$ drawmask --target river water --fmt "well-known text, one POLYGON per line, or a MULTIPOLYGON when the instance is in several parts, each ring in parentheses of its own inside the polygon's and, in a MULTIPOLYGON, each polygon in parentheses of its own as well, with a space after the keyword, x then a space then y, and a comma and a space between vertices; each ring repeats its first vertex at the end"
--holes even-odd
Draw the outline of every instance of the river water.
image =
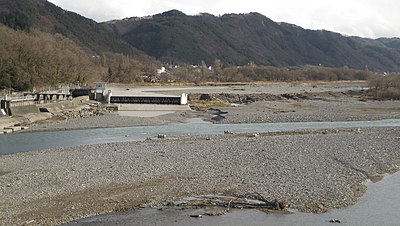
POLYGON ((159 126, 140 126, 128 127, 106 128, 60 131, 34 132, 29 132, 0 135, 0 155, 9 154, 60 147, 70 147, 88 144, 96 144, 127 141, 138 141, 143 140, 149 137, 154 139, 159 134, 165 134, 168 136, 191 135, 210 134, 221 134, 227 130, 237 133, 272 132, 283 131, 291 131, 303 129, 319 129, 352 128, 385 127, 400 126, 400 119, 392 119, 373 121, 356 121, 334 122, 301 122, 279 123, 236 124, 214 124, 197 119, 193 119, 185 123, 177 123, 159 126))

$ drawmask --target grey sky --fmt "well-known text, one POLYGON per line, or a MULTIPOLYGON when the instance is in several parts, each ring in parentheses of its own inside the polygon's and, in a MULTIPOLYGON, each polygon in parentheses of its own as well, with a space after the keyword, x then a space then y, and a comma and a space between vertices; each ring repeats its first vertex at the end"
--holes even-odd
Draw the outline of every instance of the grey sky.
POLYGON ((204 12, 210 13, 216 15, 221 15, 227 13, 241 13, 258 12, 277 22, 286 22, 298 25, 304 28, 313 29, 322 29, 339 32, 343 34, 374 38, 381 37, 400 37, 400 0, 48 0, 51 2, 67 10, 76 12, 84 16, 100 22, 115 19, 119 19, 136 16, 144 16, 151 15, 173 9, 179 10, 187 14, 192 15, 204 12))

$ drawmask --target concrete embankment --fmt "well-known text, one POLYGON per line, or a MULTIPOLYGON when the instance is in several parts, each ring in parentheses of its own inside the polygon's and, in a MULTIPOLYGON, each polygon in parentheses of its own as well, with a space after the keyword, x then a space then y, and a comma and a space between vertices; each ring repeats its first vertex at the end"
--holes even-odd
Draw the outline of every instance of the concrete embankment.
POLYGON ((40 111, 37 105, 28 105, 24 106, 20 106, 12 107, 11 112, 12 115, 15 116, 23 116, 27 114, 35 114, 40 113, 40 111))
POLYGON ((47 120, 51 118, 55 115, 60 114, 61 112, 69 109, 74 110, 81 108, 89 103, 88 98, 86 97, 80 97, 70 101, 66 101, 50 103, 37 105, 17 106, 12 108, 12 116, 8 116, 0 117, 0 132, 6 133, 17 132, 18 128, 22 129, 26 129, 27 125, 34 123, 43 121, 47 120))
POLYGON ((2 132, 5 127, 13 126, 18 123, 18 120, 14 118, 6 116, 4 117, 0 117, 0 132, 2 132))

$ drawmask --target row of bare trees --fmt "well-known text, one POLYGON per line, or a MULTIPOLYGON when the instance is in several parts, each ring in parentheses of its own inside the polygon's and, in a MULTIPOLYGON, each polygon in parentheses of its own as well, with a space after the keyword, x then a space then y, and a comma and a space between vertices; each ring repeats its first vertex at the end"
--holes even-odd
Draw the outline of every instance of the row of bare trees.
POLYGON ((160 63, 154 60, 149 57, 141 56, 128 56, 123 54, 107 53, 103 53, 101 57, 101 65, 103 68, 107 68, 107 74, 101 79, 108 82, 125 83, 142 83, 147 81, 151 77, 155 75, 157 70, 160 66, 160 63))
POLYGON ((87 80, 93 80, 95 76, 102 73, 101 69, 93 62, 91 58, 72 41, 60 35, 53 35, 33 30, 30 34, 23 31, 16 31, 1 25, 0 30, 1 35, 0 40, 0 88, 12 88, 18 90, 26 90, 35 87, 65 83, 83 82, 87 80))
POLYGON ((367 71, 362 71, 350 69, 346 67, 338 68, 332 68, 316 66, 292 67, 294 68, 283 67, 259 66, 252 63, 245 66, 240 66, 224 65, 217 59, 211 67, 204 64, 197 66, 183 66, 169 70, 168 73, 164 74, 161 78, 166 81, 189 82, 195 83, 204 82, 239 82, 262 81, 287 81, 322 80, 327 81, 350 80, 366 80, 372 74, 367 71))
POLYGON ((155 74, 158 67, 159 63, 153 59, 142 55, 130 57, 122 54, 112 53, 104 53, 98 54, 79 46, 73 41, 59 34, 51 34, 33 30, 29 32, 10 29, 4 25, 0 25, 0 89, 28 90, 34 87, 38 88, 46 86, 52 86, 63 84, 90 83, 96 81, 103 81, 130 83, 143 81, 144 75, 155 74))

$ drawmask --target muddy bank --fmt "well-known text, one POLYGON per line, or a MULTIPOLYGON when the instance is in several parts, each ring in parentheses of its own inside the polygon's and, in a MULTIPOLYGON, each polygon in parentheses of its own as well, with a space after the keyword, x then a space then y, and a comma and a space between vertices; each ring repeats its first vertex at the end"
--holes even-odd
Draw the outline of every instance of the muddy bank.
POLYGON ((115 143, 48 150, 4 156, 0 157, 0 171, 9 173, 0 176, 0 224, 9 225, 19 225, 29 222, 33 225, 55 225, 84 217, 112 211, 119 211, 176 200, 181 197, 220 193, 239 196, 247 193, 258 192, 269 200, 281 200, 293 207, 304 211, 323 212, 331 208, 343 207, 354 203, 365 191, 365 180, 385 173, 398 170, 400 165, 399 128, 373 128, 366 130, 341 130, 330 133, 322 132, 283 134, 261 134, 257 137, 234 135, 196 136, 137 142, 115 143))

